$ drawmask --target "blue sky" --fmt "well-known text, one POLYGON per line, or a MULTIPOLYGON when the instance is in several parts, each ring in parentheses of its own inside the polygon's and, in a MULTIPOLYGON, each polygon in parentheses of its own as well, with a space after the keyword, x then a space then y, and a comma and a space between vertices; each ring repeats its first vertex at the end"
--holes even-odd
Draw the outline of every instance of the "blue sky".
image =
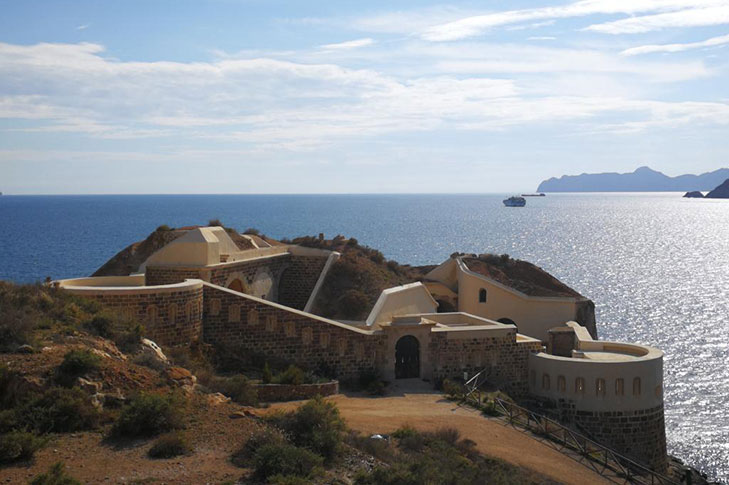
POLYGON ((140 1, 0 1, 0 191, 7 193, 250 193, 505 192, 533 190, 543 178, 584 172, 631 171, 644 164, 671 175, 702 172, 729 166, 729 0, 586 0, 575 2, 351 2, 210 0, 140 1))

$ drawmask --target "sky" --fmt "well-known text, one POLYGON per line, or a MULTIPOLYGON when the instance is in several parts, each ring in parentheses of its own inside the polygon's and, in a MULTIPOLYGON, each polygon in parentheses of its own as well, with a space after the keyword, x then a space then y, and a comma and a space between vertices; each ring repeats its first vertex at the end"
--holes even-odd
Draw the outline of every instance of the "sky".
POLYGON ((128 0, 0 0, 0 191, 9 194, 194 193, 463 193, 533 191, 542 179, 560 175, 610 171, 629 172, 644 164, 669 175, 705 172, 729 166, 729 0, 631 0, 430 2, 426 1, 128 0))

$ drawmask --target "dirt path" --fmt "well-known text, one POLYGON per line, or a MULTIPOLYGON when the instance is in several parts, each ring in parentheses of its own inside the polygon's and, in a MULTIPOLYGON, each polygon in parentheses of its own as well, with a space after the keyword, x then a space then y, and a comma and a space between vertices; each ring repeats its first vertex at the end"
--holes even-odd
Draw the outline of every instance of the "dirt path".
MULTIPOLYGON (((473 440, 479 450, 483 453, 529 469, 560 482, 577 485, 611 483, 579 463, 519 431, 504 425, 503 421, 485 418, 475 411, 446 400, 442 394, 434 393, 428 385, 411 382, 395 390, 394 394, 378 398, 356 395, 339 395, 328 398, 336 403, 350 427, 365 434, 390 433, 404 424, 409 424, 417 429, 432 430, 444 427, 456 428, 463 437, 473 440)), ((301 403, 274 404, 271 409, 293 408, 301 403)))

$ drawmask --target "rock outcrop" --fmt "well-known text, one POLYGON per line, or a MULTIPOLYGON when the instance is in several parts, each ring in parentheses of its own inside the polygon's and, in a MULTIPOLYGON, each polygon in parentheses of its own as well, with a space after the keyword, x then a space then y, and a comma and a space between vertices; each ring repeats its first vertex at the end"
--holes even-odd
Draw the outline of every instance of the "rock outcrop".
POLYGON ((704 198, 704 196, 702 192, 698 191, 689 191, 682 197, 687 198, 704 198))
POLYGON ((710 192, 704 197, 708 198, 729 198, 729 178, 720 185, 710 192))

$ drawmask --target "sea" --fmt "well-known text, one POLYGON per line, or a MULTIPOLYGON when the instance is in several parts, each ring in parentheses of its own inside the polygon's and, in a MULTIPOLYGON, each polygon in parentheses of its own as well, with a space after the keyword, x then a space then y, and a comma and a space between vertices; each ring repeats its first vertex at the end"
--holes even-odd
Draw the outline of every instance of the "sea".
POLYGON ((553 194, 528 198, 526 208, 506 208, 501 202, 508 194, 338 195, 115 195, 93 196, 0 196, 0 278, 20 283, 88 275, 131 242, 143 239, 159 225, 180 226, 206 223, 213 218, 240 230, 255 228, 276 239, 323 233, 329 238, 341 234, 382 251, 387 258, 414 265, 438 264, 455 252, 508 254, 537 264, 595 302, 600 339, 636 342, 661 348, 665 353, 664 370, 666 427, 669 453, 708 474, 712 479, 729 482, 729 200, 685 199, 679 193, 623 193, 553 194))

